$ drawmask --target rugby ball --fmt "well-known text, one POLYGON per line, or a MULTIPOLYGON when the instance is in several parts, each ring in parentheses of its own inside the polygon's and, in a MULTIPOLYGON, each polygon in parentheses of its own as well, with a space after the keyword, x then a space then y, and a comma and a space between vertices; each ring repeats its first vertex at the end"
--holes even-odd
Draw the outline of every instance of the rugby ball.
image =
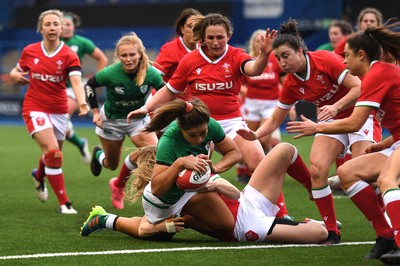
POLYGON ((176 183, 179 189, 187 191, 195 191, 201 189, 209 180, 211 176, 211 171, 209 167, 208 166, 207 172, 203 174, 201 174, 196 171, 185 169, 180 172, 176 180, 176 183))

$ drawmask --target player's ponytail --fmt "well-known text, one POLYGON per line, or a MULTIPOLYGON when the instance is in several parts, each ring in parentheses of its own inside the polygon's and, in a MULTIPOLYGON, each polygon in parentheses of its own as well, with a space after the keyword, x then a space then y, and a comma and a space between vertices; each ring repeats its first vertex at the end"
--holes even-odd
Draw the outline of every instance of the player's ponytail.
POLYGON ((287 45, 288 46, 294 50, 297 51, 301 48, 302 48, 303 52, 307 52, 308 50, 300 34, 298 29, 298 25, 297 21, 293 19, 289 19, 286 23, 282 23, 279 32, 280 33, 273 43, 273 49, 277 49, 279 47, 283 45, 287 45))
POLYGON ((135 203, 142 195, 145 187, 151 180, 151 178, 156 159, 156 146, 147 146, 140 148, 136 151, 138 153, 136 162, 137 166, 131 173, 129 180, 130 180, 130 184, 127 195, 127 199, 133 203, 135 203))
POLYGON ((177 99, 167 103, 160 107, 156 109, 150 121, 145 128, 145 132, 154 132, 159 131, 165 128, 172 122, 177 119, 180 129, 185 130, 198 126, 205 123, 209 124, 210 114, 208 109, 206 105, 201 100, 197 99, 189 102, 189 103, 181 99, 177 99))
POLYGON ((356 53, 360 50, 363 50, 367 55, 370 61, 382 60, 391 63, 396 63, 400 61, 400 33, 398 32, 400 27, 400 22, 396 19, 390 19, 385 25, 378 27, 371 27, 366 29, 365 31, 352 34, 347 40, 347 42, 349 49, 356 53))
POLYGON ((205 16, 201 15, 195 15, 192 20, 193 25, 192 32, 193 30, 193 34, 192 36, 193 40, 201 42, 204 42, 204 26, 205 16))

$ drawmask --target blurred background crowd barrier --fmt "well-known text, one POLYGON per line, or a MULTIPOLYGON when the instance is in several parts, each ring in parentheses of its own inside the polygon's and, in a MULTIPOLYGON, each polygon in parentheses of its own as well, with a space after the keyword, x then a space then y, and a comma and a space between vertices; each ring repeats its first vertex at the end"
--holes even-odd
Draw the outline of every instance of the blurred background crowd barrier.
MULTIPOLYGON (((188 7, 195 8, 204 14, 217 12, 229 17, 233 23, 234 33, 230 41, 232 45, 246 48, 246 42, 254 30, 268 27, 278 29, 281 23, 291 18, 298 20, 301 33, 309 49, 313 50, 321 44, 328 41, 327 29, 332 19, 344 19, 355 25, 359 11, 367 6, 378 8, 383 14, 385 19, 398 16, 400 9, 400 1, 394 0, 377 1, 373 0, 332 0, 328 1, 318 0, 233 0, 229 1, 215 0, 1 0, 0 8, 0 118, 6 116, 20 116, 21 110, 21 105, 26 88, 12 84, 8 74, 16 64, 20 53, 25 45, 42 40, 40 34, 35 31, 38 17, 42 11, 53 8, 73 12, 81 17, 82 26, 75 32, 94 41, 97 46, 104 51, 112 63, 115 42, 126 32, 135 31, 143 41, 151 60, 154 59, 160 47, 167 41, 174 37, 174 23, 181 10, 188 7)), ((85 76, 89 76, 95 73, 95 63, 89 58, 85 58, 83 64, 83 71, 85 76)))

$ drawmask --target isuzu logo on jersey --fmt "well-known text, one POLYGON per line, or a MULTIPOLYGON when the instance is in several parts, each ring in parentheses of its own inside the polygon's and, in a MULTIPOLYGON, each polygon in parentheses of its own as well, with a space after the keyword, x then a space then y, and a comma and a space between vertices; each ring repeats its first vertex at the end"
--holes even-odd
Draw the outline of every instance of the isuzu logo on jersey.
POLYGON ((208 83, 196 83, 195 86, 196 90, 201 91, 207 91, 220 90, 224 90, 231 89, 233 86, 233 81, 229 81, 229 82, 208 83))
POLYGON ((313 104, 317 105, 322 102, 326 101, 330 99, 335 95, 338 90, 339 86, 335 84, 332 84, 332 86, 333 88, 329 90, 329 92, 327 93, 318 100, 313 102, 315 103, 313 104))
POLYGON ((32 73, 32 78, 37 80, 53 82, 56 83, 64 80, 64 76, 58 76, 46 74, 34 73, 32 73))

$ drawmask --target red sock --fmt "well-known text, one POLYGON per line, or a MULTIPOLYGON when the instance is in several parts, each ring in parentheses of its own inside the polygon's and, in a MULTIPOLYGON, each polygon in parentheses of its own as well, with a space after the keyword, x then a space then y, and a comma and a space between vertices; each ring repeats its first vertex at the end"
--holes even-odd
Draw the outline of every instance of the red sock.
POLYGON ((130 155, 128 155, 125 159, 119 174, 115 183, 115 186, 122 188, 124 188, 126 184, 127 180, 128 181, 131 174, 131 171, 137 167, 136 163, 132 163, 130 160, 130 155))
POLYGON ((250 178, 251 178, 252 174, 252 171, 251 173, 249 169, 246 165, 245 167, 246 167, 245 175, 250 178))
MULTIPOLYGON (((399 248, 400 246, 400 211, 399 213, 400 205, 400 200, 397 200, 400 198, 398 195, 397 197, 387 203, 385 207, 388 215, 391 221, 394 234, 394 238, 396 243, 399 248)), ((389 190, 391 191, 387 191, 392 195, 394 194, 392 193, 400 193, 400 190, 389 190)), ((387 202, 386 199, 385 197, 385 202, 387 202)), ((385 192, 385 196, 387 195, 385 192)))
POLYGON ((336 161, 336 169, 338 168, 347 161, 351 159, 352 157, 352 155, 350 154, 346 154, 345 156, 341 158, 337 158, 336 161))
POLYGON ((236 167, 237 169, 237 176, 242 176, 246 175, 246 174, 248 170, 247 166, 245 164, 241 163, 237 163, 236 167))
POLYGON ((125 187, 125 185, 127 181, 128 180, 130 175, 131 169, 128 168, 125 163, 123 164, 117 179, 115 182, 115 186, 120 187, 125 187))
MULTIPOLYGON (((392 230, 385 217, 379 204, 379 202, 375 192, 370 185, 366 185, 364 188, 360 188, 358 191, 354 191, 355 194, 349 195, 350 198, 354 203, 371 223, 376 233, 377 237, 381 236, 387 238, 392 237, 392 230)), ((354 186, 353 185, 349 190, 354 186)))
POLYGON ((39 162, 39 163, 36 174, 36 179, 39 181, 43 181, 45 176, 45 169, 44 169, 45 167, 43 159, 43 156, 41 156, 39 162))
POLYGON ((344 163, 352 159, 352 154, 346 153, 346 154, 343 159, 344 159, 344 162, 342 163, 344 163))
POLYGON ((344 158, 339 158, 339 156, 336 160, 335 165, 336 165, 336 169, 338 169, 344 162, 344 158))
POLYGON ((315 204, 316 202, 317 207, 322 218, 328 231, 333 231, 337 233, 338 234, 340 234, 340 232, 337 228, 336 219, 336 215, 334 209, 333 198, 332 193, 324 197, 320 198, 316 198, 314 193, 313 193, 315 204))
MULTIPOLYGON (((46 174, 48 178, 50 184, 57 197, 60 204, 61 205, 65 204, 68 200, 69 201, 67 196, 66 193, 64 181, 64 177, 62 173, 62 172, 58 174, 46 174)), ((57 170, 59 169, 51 169, 51 171, 57 170)))
POLYGON ((284 196, 282 191, 281 191, 278 199, 276 203, 276 204, 279 208, 280 209, 276 215, 277 218, 283 218, 283 217, 288 215, 288 213, 285 202, 284 196))
POLYGON ((299 154, 297 152, 297 157, 293 163, 291 164, 287 170, 287 174, 291 175, 290 176, 301 184, 311 193, 311 180, 310 173, 308 168, 299 154))

